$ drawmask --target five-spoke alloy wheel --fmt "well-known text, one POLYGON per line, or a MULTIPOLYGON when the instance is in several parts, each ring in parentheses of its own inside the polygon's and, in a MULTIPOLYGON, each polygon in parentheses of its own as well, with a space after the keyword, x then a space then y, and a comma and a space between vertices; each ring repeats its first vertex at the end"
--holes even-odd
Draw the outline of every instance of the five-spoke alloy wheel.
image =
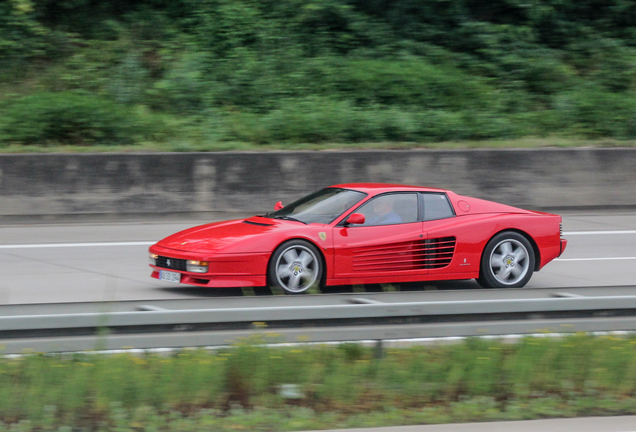
POLYGON ((270 261, 269 268, 269 281, 270 285, 277 286, 283 290, 286 294, 300 294, 315 286, 319 285, 322 277, 323 267, 320 253, 314 245, 304 240, 292 240, 282 244, 276 249, 270 261))
POLYGON ((487 244, 482 255, 480 271, 480 276, 477 280, 481 286, 491 288, 517 288, 525 286, 531 277, 535 267, 535 257, 534 250, 527 238, 517 232, 507 231, 495 235, 487 244))

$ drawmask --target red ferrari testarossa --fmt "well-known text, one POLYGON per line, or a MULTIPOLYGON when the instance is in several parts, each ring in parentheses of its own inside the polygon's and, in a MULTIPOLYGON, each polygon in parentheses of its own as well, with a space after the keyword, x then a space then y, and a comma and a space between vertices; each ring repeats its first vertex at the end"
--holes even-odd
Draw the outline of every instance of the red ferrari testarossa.
POLYGON ((484 287, 522 287, 528 282, 532 274, 563 253, 567 243, 561 236, 561 216, 526 210, 489 201, 458 195, 448 190, 411 186, 368 183, 336 185, 317 191, 283 207, 279 201, 274 212, 249 218, 212 223, 184 230, 159 241, 149 248, 152 277, 167 281, 205 287, 222 287, 277 286, 287 293, 303 293, 313 286, 394 283, 415 281, 476 279, 484 287))

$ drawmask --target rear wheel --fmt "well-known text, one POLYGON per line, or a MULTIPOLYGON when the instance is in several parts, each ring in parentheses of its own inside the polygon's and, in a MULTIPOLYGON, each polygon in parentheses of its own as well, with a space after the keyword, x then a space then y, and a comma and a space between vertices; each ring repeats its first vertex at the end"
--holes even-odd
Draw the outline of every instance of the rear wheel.
POLYGON ((533 248, 527 238, 516 232, 509 231, 496 234, 488 243, 481 257, 480 276, 477 281, 481 286, 489 288, 517 288, 525 286, 531 277, 535 266, 535 257, 533 248))
POLYGON ((282 244, 276 249, 270 261, 268 274, 270 285, 276 286, 280 288, 287 294, 298 294, 303 293, 315 286, 319 285, 322 277, 323 267, 318 249, 312 244, 303 240, 292 240, 282 244))

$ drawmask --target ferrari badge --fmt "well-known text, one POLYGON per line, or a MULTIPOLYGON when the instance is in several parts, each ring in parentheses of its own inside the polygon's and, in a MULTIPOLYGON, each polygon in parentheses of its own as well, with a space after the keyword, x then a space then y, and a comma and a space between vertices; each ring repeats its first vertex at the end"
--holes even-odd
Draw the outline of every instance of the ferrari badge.
POLYGON ((319 234, 318 234, 321 240, 325 241, 327 237, 325 232, 319 232, 319 234))

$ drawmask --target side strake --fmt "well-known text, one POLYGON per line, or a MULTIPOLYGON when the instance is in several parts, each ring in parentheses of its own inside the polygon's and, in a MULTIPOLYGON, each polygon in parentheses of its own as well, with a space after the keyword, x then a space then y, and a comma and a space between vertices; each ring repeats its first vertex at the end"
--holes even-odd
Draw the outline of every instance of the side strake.
POLYGON ((353 272, 386 271, 426 269, 436 269, 448 266, 452 260, 455 250, 456 240, 453 236, 444 238, 426 239, 366 247, 353 250, 353 272))

